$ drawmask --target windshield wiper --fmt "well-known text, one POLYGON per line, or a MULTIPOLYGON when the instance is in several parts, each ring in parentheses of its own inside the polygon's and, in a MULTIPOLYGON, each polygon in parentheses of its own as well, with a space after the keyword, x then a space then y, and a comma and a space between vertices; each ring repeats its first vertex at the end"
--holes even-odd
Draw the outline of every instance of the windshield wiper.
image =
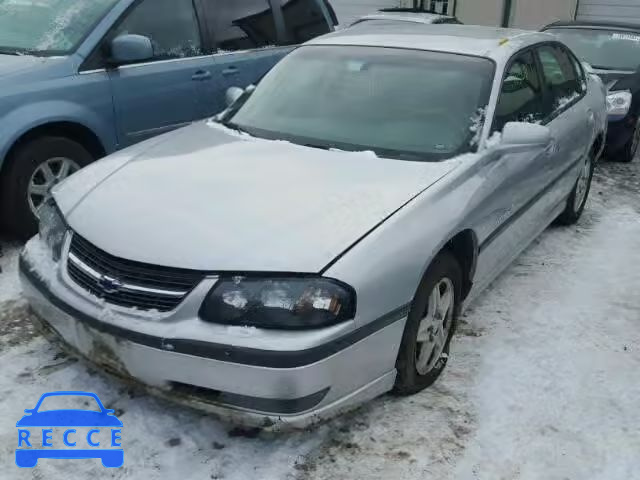
POLYGON ((239 132, 242 133, 253 136, 252 134, 238 125, 232 122, 221 122, 222 125, 226 127, 239 132))
POLYGON ((596 70, 601 70, 608 71, 619 70, 616 68, 603 66, 597 65, 592 65, 592 68, 596 70))
POLYGON ((8 48, 0 47, 0 54, 3 55, 23 56, 24 54, 21 52, 17 50, 8 48))
POLYGON ((311 143, 303 143, 302 145, 306 147, 312 148, 325 150, 329 150, 334 147, 323 145, 311 143))

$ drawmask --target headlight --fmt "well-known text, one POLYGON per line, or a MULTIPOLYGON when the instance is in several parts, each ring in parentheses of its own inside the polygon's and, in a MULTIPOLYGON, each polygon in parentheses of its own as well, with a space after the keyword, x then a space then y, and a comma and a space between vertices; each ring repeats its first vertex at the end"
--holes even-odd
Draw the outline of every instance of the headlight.
POLYGON ((60 258, 65 236, 67 230, 67 226, 54 200, 50 199, 39 208, 39 237, 51 248, 54 261, 58 261, 60 258))
POLYGON ((211 291, 200 309, 200 316, 204 321, 229 325, 248 326, 272 329, 310 329, 329 326, 353 318, 355 313, 355 293, 351 287, 335 280, 319 277, 281 277, 257 278, 236 276, 220 279, 211 291))
POLYGON ((631 92, 627 91, 619 91, 615 92, 612 92, 607 95, 607 109, 608 115, 613 116, 626 116, 628 113, 632 103, 632 96, 631 92))

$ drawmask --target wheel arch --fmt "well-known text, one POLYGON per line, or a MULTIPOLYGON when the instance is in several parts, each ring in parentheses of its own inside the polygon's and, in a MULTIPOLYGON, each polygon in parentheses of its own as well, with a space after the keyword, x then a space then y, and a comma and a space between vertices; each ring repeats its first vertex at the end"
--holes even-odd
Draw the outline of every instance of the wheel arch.
POLYGON ((459 263, 463 274, 463 284, 462 286, 463 296, 462 300, 466 299, 472 288, 478 260, 478 239, 476 233, 471 229, 465 229, 452 236, 444 245, 439 252, 448 251, 454 256, 459 263))
POLYGON ((13 153, 23 145, 38 138, 49 136, 63 137, 77 142, 83 146, 96 160, 106 155, 107 151, 103 143, 97 134, 93 130, 79 122, 73 121, 53 121, 35 126, 24 132, 15 139, 8 148, 0 167, 0 175, 3 174, 13 153))

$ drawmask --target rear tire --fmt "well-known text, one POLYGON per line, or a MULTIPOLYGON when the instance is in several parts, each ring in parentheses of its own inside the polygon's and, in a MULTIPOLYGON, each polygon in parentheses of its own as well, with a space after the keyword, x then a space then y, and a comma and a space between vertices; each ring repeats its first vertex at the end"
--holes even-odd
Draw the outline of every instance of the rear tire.
POLYGON ((449 347, 456 328, 458 312, 462 297, 462 271, 458 262, 450 252, 444 250, 433 261, 427 270, 419 286, 411 306, 404 332, 396 365, 397 374, 394 392, 400 395, 412 395, 432 385, 444 370, 448 361, 449 347), (431 342, 438 345, 430 350, 431 342))
POLYGON ((26 239, 34 235, 37 231, 37 219, 34 209, 46 198, 47 194, 33 194, 34 187, 42 187, 46 184, 54 184, 65 179, 70 173, 89 164, 95 160, 91 154, 79 143, 63 137, 44 136, 30 141, 18 147, 7 159, 0 182, 0 218, 6 230, 11 234, 21 239, 26 239), (53 168, 53 176, 48 183, 42 174, 43 167, 51 161, 52 169, 46 170, 49 174, 53 168), (64 164, 70 170, 65 174, 62 168, 64 164), (60 170, 56 171, 58 165, 60 170))
POLYGON ((590 192, 594 168, 594 154, 590 153, 581 168, 579 177, 568 199, 564 212, 557 218, 556 223, 563 225, 573 225, 579 220, 585 208, 590 192))

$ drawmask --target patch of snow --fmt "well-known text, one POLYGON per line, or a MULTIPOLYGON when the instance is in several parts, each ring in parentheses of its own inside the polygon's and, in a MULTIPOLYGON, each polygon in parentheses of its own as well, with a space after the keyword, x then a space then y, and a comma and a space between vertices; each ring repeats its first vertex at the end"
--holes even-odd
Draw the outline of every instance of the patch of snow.
POLYGON ((475 146, 479 144, 482 135, 482 131, 484 126, 487 107, 483 107, 478 109, 475 115, 472 116, 470 120, 471 122, 469 129, 474 135, 470 143, 471 146, 475 146))
POLYGON ((487 140, 485 143, 486 148, 492 148, 499 145, 501 143, 502 135, 500 132, 494 132, 487 140))
POLYGON ((572 102, 580 96, 580 94, 575 92, 570 95, 566 96, 560 98, 556 100, 555 107, 556 109, 560 109, 572 102))
POLYGON ((18 244, 10 243, 0 243, 0 305, 5 302, 16 300, 20 297, 21 291, 18 275, 18 264, 20 248, 18 244))
POLYGON ((42 240, 39 235, 36 235, 26 243, 24 253, 30 263, 31 270, 37 274, 45 283, 50 283, 58 268, 58 262, 53 261, 52 252, 48 245, 42 240))

